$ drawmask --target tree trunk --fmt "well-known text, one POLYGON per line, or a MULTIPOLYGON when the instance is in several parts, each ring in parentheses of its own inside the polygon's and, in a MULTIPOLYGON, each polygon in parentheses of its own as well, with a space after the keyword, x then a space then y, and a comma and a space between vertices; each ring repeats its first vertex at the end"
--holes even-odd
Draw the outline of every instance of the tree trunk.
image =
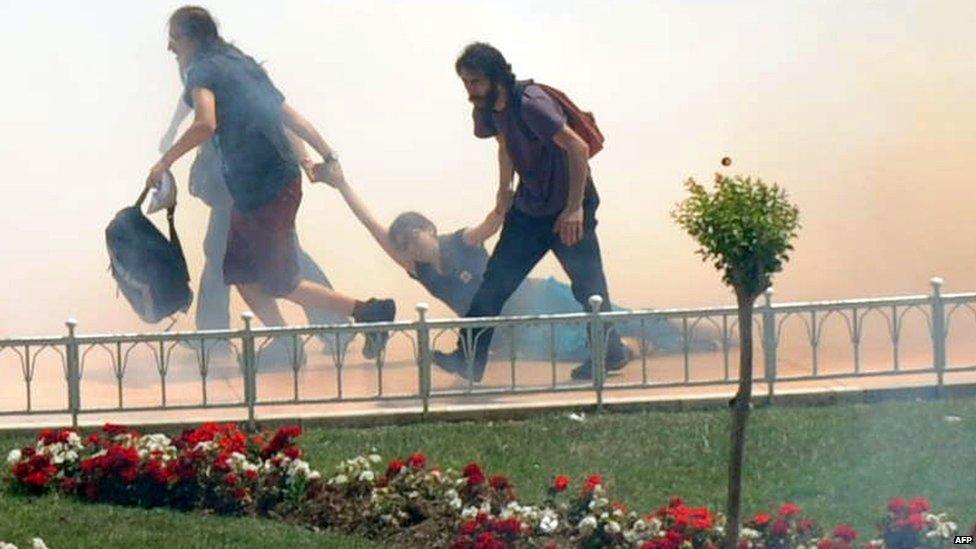
POLYGON ((739 332, 740 336, 740 357, 739 386, 732 409, 731 454, 729 465, 729 479, 727 501, 727 513, 726 537, 724 545, 725 549, 733 549, 737 546, 740 528, 742 475, 744 460, 746 426, 750 408, 753 376, 753 352, 752 319, 754 299, 737 292, 739 332))

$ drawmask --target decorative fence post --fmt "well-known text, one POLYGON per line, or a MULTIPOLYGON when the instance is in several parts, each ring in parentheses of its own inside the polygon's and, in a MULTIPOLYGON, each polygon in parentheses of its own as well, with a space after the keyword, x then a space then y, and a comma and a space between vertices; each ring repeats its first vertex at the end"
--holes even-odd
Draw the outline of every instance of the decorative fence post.
POLYGON ((426 317, 429 307, 427 303, 419 302, 415 308, 418 314, 417 340, 418 350, 418 375, 419 391, 422 402, 422 411, 424 416, 428 415, 431 384, 431 362, 430 335, 426 317))
POLYGON ((771 302, 774 291, 771 287, 765 291, 765 301, 762 311, 762 346, 764 361, 764 373, 768 388, 767 402, 772 405, 775 394, 775 386, 777 371, 777 352, 775 314, 771 302))
POLYGON ((76 341, 75 331, 77 326, 77 321, 70 317, 65 323, 68 330, 66 349, 66 379, 68 387, 68 407, 71 415, 73 428, 78 428, 78 417, 80 410, 80 375, 79 354, 78 345, 76 341))
POLYGON ((603 404, 603 392, 605 369, 605 338, 603 322, 600 316, 600 311, 603 301, 602 296, 594 295, 589 298, 589 304, 591 308, 591 319, 589 324, 590 344, 593 380, 597 402, 597 410, 602 412, 603 404))
POLYGON ((932 287, 932 333, 934 366, 937 374, 937 392, 940 397, 944 394, 944 375, 947 360, 946 347, 947 336, 945 311, 941 291, 943 280, 937 276, 929 280, 932 287))
POLYGON ((243 354, 243 364, 242 371, 243 379, 245 404, 247 408, 248 416, 248 429, 253 431, 256 427, 255 420, 256 385, 256 357, 254 339, 252 332, 252 323, 254 316, 250 311, 242 313, 242 319, 244 323, 244 329, 242 338, 243 354))

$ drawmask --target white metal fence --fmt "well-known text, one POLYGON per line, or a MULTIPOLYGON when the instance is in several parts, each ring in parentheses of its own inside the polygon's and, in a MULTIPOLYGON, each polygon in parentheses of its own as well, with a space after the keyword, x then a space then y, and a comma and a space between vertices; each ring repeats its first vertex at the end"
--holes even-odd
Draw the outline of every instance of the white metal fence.
MULTIPOLYGON (((319 404, 398 401, 426 412, 437 399, 464 400, 473 396, 543 394, 585 391, 601 406, 608 391, 734 385, 737 381, 737 320, 735 307, 670 310, 625 311, 471 319, 427 319, 427 305, 418 304, 416 321, 257 329, 252 326, 252 316, 246 313, 240 330, 110 335, 80 335, 75 320, 67 321, 67 334, 57 337, 0 339, 0 416, 16 419, 36 415, 63 415, 77 425, 80 416, 107 412, 200 411, 231 408, 246 412, 249 422, 259 418, 262 407, 319 404), (431 359, 434 347, 450 348, 463 328, 491 326, 508 344, 505 351, 495 353, 489 368, 495 371, 494 384, 465 383, 446 387, 431 383, 436 371, 431 359), (627 370, 631 373, 616 380, 606 374, 602 351, 607 340, 599 337, 588 346, 596 367, 593 380, 582 383, 569 379, 567 361, 557 356, 557 331, 569 327, 605 335, 606 327, 626 324, 634 336, 637 355, 627 370), (679 362, 671 379, 655 379, 654 361, 660 358, 648 336, 648 328, 665 322, 678 334, 678 345, 669 358, 679 362), (349 356, 349 341, 356 333, 389 332, 387 350, 372 360, 357 362, 349 356), (153 373, 138 402, 125 396, 134 363, 146 363, 153 373), (529 328, 549 334, 547 348, 527 350, 516 342, 529 328), (321 341, 328 360, 314 362, 319 381, 310 380, 309 348, 315 340, 321 341), (709 329, 715 350, 704 359, 697 359, 695 343, 709 329), (238 388, 235 399, 214 399, 210 393, 215 382, 238 388), (99 399, 82 398, 89 384, 98 383, 103 390, 99 399), (287 360, 272 365, 271 353, 283 351, 287 360), (276 379, 275 391, 261 389, 264 380, 276 379), (106 402, 105 385, 114 385, 113 402, 106 402), (98 379, 90 371, 98 361, 105 375, 98 379), (59 393, 60 403, 51 403, 53 391, 59 393), (171 391, 177 377, 177 400, 171 391), (43 368, 48 382, 38 379, 43 368), (39 389, 47 402, 38 403, 39 389), (506 370, 499 384, 498 369, 506 370), (156 397, 147 401, 146 390, 156 397)), ((942 280, 933 278, 929 295, 821 302, 773 304, 771 290, 757 305, 753 318, 758 348, 756 380, 771 397, 780 386, 807 381, 909 375, 930 375, 932 385, 942 388, 951 374, 976 371, 973 364, 950 364, 947 356, 950 328, 968 310, 976 329, 976 293, 941 294, 942 280), (931 342, 931 359, 920 367, 904 368, 901 357, 907 315, 924 320, 925 342, 931 342), (780 372, 777 364, 785 324, 798 326, 802 345, 809 348, 809 362, 797 373, 780 372), (892 351, 882 368, 864 369, 862 355, 865 327, 872 317, 883 319, 884 338, 892 351), (842 368, 822 368, 824 324, 832 318, 847 330, 840 344, 849 345, 852 360, 842 368)), ((976 330, 970 330, 969 342, 976 342, 976 330)), ((597 311, 599 297, 590 301, 597 311)))

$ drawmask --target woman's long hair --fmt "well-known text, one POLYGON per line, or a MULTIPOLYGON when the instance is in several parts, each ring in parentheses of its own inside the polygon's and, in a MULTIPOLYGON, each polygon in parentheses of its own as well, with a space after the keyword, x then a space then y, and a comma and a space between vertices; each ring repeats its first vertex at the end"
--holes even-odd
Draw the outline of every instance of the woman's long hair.
POLYGON ((206 9, 198 6, 184 6, 174 11, 169 20, 170 28, 177 33, 193 40, 196 45, 195 57, 225 48, 229 48, 239 51, 236 47, 225 41, 219 34, 216 21, 206 9))

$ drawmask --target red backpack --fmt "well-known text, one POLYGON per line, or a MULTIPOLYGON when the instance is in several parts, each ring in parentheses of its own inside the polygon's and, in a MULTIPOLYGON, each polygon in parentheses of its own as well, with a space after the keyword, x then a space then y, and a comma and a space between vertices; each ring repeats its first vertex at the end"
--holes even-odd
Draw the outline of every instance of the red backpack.
MULTIPOLYGON (((567 117, 567 125, 583 139, 588 145, 590 159, 602 150, 605 139, 595 121, 594 115, 590 112, 581 109, 563 92, 553 87, 527 80, 516 83, 513 90, 514 106, 520 114, 522 94, 526 86, 531 85, 539 86, 542 90, 561 106, 567 117)), ((517 116, 523 131, 532 136, 522 118, 517 116)))

